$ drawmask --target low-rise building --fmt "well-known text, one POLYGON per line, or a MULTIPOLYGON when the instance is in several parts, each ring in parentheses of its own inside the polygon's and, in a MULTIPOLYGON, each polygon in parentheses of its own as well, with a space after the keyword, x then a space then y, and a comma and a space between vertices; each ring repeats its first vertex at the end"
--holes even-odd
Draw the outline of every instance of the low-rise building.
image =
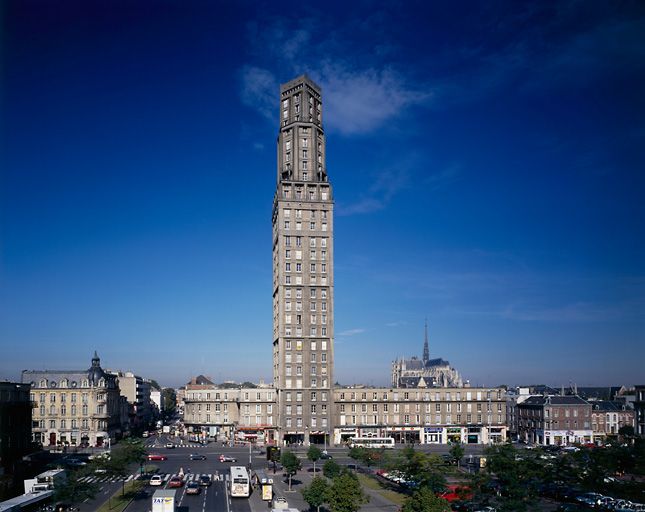
POLYGON ((90 368, 86 370, 26 370, 22 372, 22 382, 30 385, 33 410, 33 441, 50 447, 63 446, 104 446, 121 434, 120 411, 120 392, 115 377, 105 372, 100 365, 100 360, 95 351, 90 368))
POLYGON ((635 421, 635 434, 645 438, 645 385, 635 385, 635 399, 634 403, 635 421))
POLYGON ((457 387, 449 388, 411 389, 405 388, 334 388, 334 444, 347 442, 351 437, 392 437, 398 443, 445 444, 452 442, 471 444, 484 444, 504 442, 507 437, 505 388, 479 388, 457 387))
POLYGON ((11 475, 15 474, 15 467, 24 455, 29 453, 31 445, 32 407, 30 399, 30 388, 29 384, 9 382, 0 382, 0 474, 5 473, 11 475))
POLYGON ((184 407, 183 422, 190 432, 200 432, 205 435, 229 442, 234 441, 250 441, 265 444, 274 444, 276 440, 275 405, 275 389, 267 386, 251 388, 219 387, 201 375, 186 385, 184 396, 184 407))
POLYGON ((126 397, 127 401, 130 406, 128 424, 129 430, 139 432, 145 430, 153 423, 156 418, 156 407, 151 399, 151 381, 143 378, 129 371, 124 372, 120 371, 110 371, 111 374, 115 376, 122 396, 126 397))
POLYGON ((625 426, 634 426, 634 412, 626 403, 611 401, 595 401, 590 403, 592 406, 592 428, 594 435, 594 439, 601 440, 607 436, 616 436, 621 428, 625 426))
POLYGON ((517 404, 518 418, 518 431, 520 440, 531 444, 548 445, 567 445, 575 443, 588 443, 594 440, 591 422, 591 405, 578 396, 552 396, 531 396, 521 403, 517 404))

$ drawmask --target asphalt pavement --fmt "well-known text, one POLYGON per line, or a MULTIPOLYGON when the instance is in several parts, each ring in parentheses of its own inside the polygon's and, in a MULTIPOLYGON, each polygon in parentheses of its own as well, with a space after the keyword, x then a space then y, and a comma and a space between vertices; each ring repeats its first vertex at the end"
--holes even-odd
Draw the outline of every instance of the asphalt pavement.
MULTIPOLYGON (((242 465, 256 469, 264 469, 273 480, 274 495, 286 498, 290 507, 306 511, 308 507, 301 495, 302 488, 310 483, 314 475, 312 462, 306 459, 307 446, 288 446, 301 460, 304 468, 292 479, 291 491, 282 471, 273 472, 266 459, 266 455, 256 450, 249 451, 248 445, 231 447, 215 442, 203 445, 167 435, 155 435, 144 440, 148 453, 167 456, 166 461, 147 461, 146 466, 156 466, 156 471, 163 479, 163 485, 158 487, 147 484, 127 508, 125 512, 150 512, 154 490, 166 488, 169 480, 174 476, 181 476, 185 483, 198 479, 202 475, 209 475, 213 481, 211 486, 203 488, 199 495, 186 495, 186 485, 177 489, 178 512, 268 512, 270 503, 262 500, 260 490, 256 488, 249 499, 231 498, 227 491, 227 476, 231 465, 242 465), (238 460, 234 463, 219 461, 219 454, 232 456, 238 460), (190 460, 190 453, 204 455, 206 460, 190 460), (166 448, 166 443, 172 443, 175 448, 166 448)), ((82 512, 95 511, 124 484, 120 479, 110 479, 98 475, 87 478, 101 485, 96 499, 80 506, 82 512)), ((368 491, 371 498, 365 510, 395 511, 397 507, 377 493, 368 491)), ((347 447, 327 448, 335 461, 341 465, 356 464, 349 457, 347 447)), ((449 447, 441 445, 415 445, 415 449, 436 453, 448 453, 449 447)), ((485 447, 478 445, 465 446, 466 455, 480 455, 485 447)), ((134 466, 132 473, 122 480, 141 479, 140 468, 134 466)), ((317 461, 317 471, 321 473, 324 461, 317 461)))

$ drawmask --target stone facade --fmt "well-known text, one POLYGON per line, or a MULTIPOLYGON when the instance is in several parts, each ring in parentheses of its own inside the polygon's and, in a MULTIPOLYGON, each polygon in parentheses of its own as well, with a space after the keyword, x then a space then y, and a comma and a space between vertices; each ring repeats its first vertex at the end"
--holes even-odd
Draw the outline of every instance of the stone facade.
POLYGON ((122 396, 126 397, 129 407, 129 417, 127 425, 130 431, 139 432, 150 427, 158 415, 158 410, 151 398, 151 384, 149 380, 136 375, 131 372, 114 371, 110 373, 116 377, 118 386, 122 396))
POLYGON ((578 396, 531 396, 516 406, 518 413, 518 433, 520 440, 531 444, 548 445, 567 445, 575 443, 589 443, 594 441, 591 419, 591 405, 578 396))
POLYGON ((622 426, 634 426, 634 411, 624 403, 611 401, 595 401, 590 403, 592 407, 592 428, 595 439, 601 439, 607 436, 616 436, 622 426))
MULTIPOLYGON (((506 441, 506 398, 504 388, 447 388, 427 390, 414 390, 399 388, 334 388, 332 396, 333 407, 331 414, 333 428, 329 439, 322 439, 321 443, 336 444, 346 442, 350 437, 361 436, 393 437, 397 443, 444 444, 455 441, 474 444, 486 444, 506 441)), ((186 387, 184 423, 191 432, 201 431, 222 441, 250 441, 265 444, 282 444, 301 441, 281 438, 277 422, 277 395, 273 387, 243 388, 223 388, 213 385, 203 385, 191 388, 190 383, 186 387)), ((304 404, 304 391, 285 391, 285 404, 296 410, 304 404)), ((324 390, 319 390, 322 406, 328 402, 328 397, 323 396, 324 390)), ((312 402, 318 402, 318 397, 313 397, 312 402)))
POLYGON ((335 388, 334 393, 334 442, 339 443, 345 442, 351 437, 359 436, 392 437, 400 443, 444 444, 456 441, 474 444, 486 444, 506 441, 506 398, 504 388, 444 388, 438 389, 376 388, 335 388))
POLYGON ((635 426, 635 434, 641 437, 645 438, 645 385, 635 385, 635 399, 634 403, 635 419, 634 418, 635 426))
POLYGON ((273 378, 276 394, 278 436, 287 442, 321 443, 330 437, 333 374, 333 305, 334 283, 333 260, 333 200, 332 189, 327 177, 325 139, 322 123, 322 100, 320 88, 305 75, 280 86, 280 125, 277 144, 277 184, 272 215, 273 237, 273 378), (294 396, 301 396, 301 402, 295 402, 294 396))
POLYGON ((33 409, 32 434, 33 440, 47 446, 104 446, 121 434, 121 418, 120 395, 115 376, 107 373, 100 367, 100 360, 95 352, 91 367, 87 370, 62 371, 58 370, 26 370, 22 372, 22 382, 30 384, 33 409))
POLYGON ((224 442, 245 441, 257 442, 261 444, 276 444, 278 440, 277 428, 276 391, 271 387, 243 388, 224 388, 211 384, 191 385, 187 384, 184 396, 184 424, 191 433, 199 432, 224 442))

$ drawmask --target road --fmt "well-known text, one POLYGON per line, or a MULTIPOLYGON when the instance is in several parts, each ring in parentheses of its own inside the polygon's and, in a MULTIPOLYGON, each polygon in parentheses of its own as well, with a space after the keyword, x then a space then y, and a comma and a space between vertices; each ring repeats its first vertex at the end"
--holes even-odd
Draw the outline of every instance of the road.
MULTIPOLYGON (((249 446, 224 447, 219 443, 200 445, 166 435, 155 436, 143 440, 149 454, 162 454, 168 458, 164 461, 150 461, 145 464, 157 466, 157 473, 163 477, 164 483, 161 487, 145 486, 143 491, 126 507, 126 512, 148 512, 151 508, 151 499, 155 490, 166 487, 171 477, 183 473, 186 482, 196 479, 205 474, 210 475, 213 481, 212 485, 203 489, 200 495, 186 495, 184 487, 177 489, 177 498, 180 512, 207 512, 211 511, 234 512, 265 512, 268 504, 261 502, 258 491, 254 493, 250 499, 230 498, 227 493, 226 480, 231 463, 219 463, 219 454, 225 454, 237 458, 237 465, 250 466, 254 469, 267 468, 266 455, 255 452, 249 453, 249 446), (190 460, 190 453, 204 454, 206 460, 190 460), (165 447, 166 443, 173 443, 176 448, 169 449, 165 447)), ((124 484, 120 481, 110 481, 97 475, 87 478, 100 484, 100 490, 96 499, 81 505, 81 512, 93 512, 124 484)), ((306 457, 307 447, 290 447, 303 462, 303 469, 299 473, 294 483, 294 490, 299 490, 308 483, 313 475, 313 465, 306 457)), ((280 472, 274 477, 276 494, 286 496, 295 507, 306 507, 299 492, 288 493, 286 481, 282 481, 282 476, 280 472)), ((348 455, 347 447, 335 447, 327 449, 336 462, 342 465, 355 463, 348 455)), ((415 449, 436 453, 448 453, 449 447, 442 445, 415 445, 415 449)), ((466 445, 466 460, 469 455, 480 455, 486 447, 479 445, 466 445)), ((133 466, 132 472, 125 480, 139 479, 139 468, 133 466)), ((317 461, 317 467, 320 472, 324 461, 317 461)), ((274 475, 270 469, 267 474, 274 475)))

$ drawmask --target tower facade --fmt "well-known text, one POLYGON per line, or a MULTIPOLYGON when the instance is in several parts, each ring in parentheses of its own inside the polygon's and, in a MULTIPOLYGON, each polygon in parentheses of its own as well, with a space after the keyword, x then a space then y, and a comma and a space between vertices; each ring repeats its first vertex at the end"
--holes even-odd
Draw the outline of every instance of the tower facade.
POLYGON ((277 143, 277 184, 273 208, 273 375, 277 398, 279 434, 282 441, 289 443, 330 443, 332 426, 333 342, 333 308, 334 286, 333 257, 333 197, 325 162, 325 139, 322 122, 322 100, 320 87, 306 76, 301 76, 280 86, 280 126, 277 143))

